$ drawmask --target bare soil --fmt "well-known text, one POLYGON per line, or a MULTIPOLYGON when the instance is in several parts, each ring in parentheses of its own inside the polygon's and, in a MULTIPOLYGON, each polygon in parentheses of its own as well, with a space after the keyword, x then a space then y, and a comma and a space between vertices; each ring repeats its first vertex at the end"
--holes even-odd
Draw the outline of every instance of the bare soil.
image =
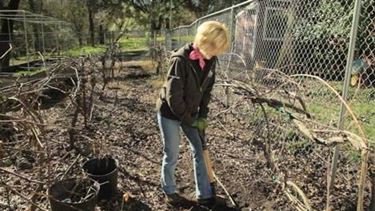
MULTIPOLYGON (((91 157, 111 155, 119 161, 118 193, 109 201, 100 201, 96 210, 208 210, 207 208, 193 204, 186 207, 171 207, 165 203, 159 180, 162 155, 162 147, 154 108, 161 81, 160 77, 154 75, 148 71, 134 65, 117 73, 115 79, 109 83, 103 95, 95 100, 91 120, 85 129, 80 116, 76 137, 75 150, 70 149, 68 142, 69 137, 68 130, 74 109, 67 98, 51 108, 41 111, 46 120, 46 126, 42 140, 50 149, 49 162, 38 164, 38 159, 43 153, 29 147, 29 140, 15 139, 4 139, 4 153, 1 157, 0 167, 23 176, 31 181, 6 173, 1 173, 0 180, 8 185, 0 187, 0 210, 25 210, 30 208, 31 203, 20 196, 36 196, 36 204, 45 208, 49 207, 46 195, 47 183, 63 177, 67 178, 82 175, 82 163, 91 157), (42 180, 43 186, 36 184, 33 180, 42 180), (130 197, 123 203, 123 194, 130 197), (41 170, 45 178, 37 177, 41 170), (7 206, 10 201, 11 207, 7 206)), ((282 193, 281 188, 272 178, 261 148, 253 138, 248 123, 229 114, 220 116, 220 122, 212 117, 225 108, 213 97, 211 108, 210 125, 207 132, 209 147, 216 175, 236 201, 240 210, 294 210, 293 206, 282 193)), ((187 141, 184 137, 180 147, 179 162, 177 166, 176 179, 179 191, 187 197, 194 199, 194 183, 192 155, 187 141)), ((314 184, 325 184, 324 169, 325 164, 318 161, 306 165, 320 165, 320 172, 303 173, 299 175, 309 175, 310 179, 315 179, 314 184)), ((352 210, 355 206, 355 202, 346 199, 355 199, 355 195, 349 195, 340 200, 340 210, 352 210)), ((222 189, 218 186, 218 195, 226 199, 227 206, 214 208, 214 210, 235 210, 222 189)), ((290 159, 289 166, 305 165, 301 162, 290 165, 296 160, 290 159)), ((324 208, 325 195, 315 194, 320 196, 321 203, 324 208)), ((325 185, 319 187, 308 187, 317 191, 325 185)), ((309 160, 308 155, 303 159, 309 160)))

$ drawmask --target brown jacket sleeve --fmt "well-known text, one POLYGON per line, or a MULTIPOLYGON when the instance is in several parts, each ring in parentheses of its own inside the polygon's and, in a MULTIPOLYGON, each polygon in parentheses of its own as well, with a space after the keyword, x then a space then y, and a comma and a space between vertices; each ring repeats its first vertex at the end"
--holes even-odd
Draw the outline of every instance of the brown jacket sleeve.
POLYGON ((187 108, 188 108, 184 99, 184 89, 186 69, 186 65, 184 59, 177 57, 173 59, 167 75, 166 88, 166 100, 171 110, 177 118, 178 118, 185 124, 191 125, 194 120, 187 108))

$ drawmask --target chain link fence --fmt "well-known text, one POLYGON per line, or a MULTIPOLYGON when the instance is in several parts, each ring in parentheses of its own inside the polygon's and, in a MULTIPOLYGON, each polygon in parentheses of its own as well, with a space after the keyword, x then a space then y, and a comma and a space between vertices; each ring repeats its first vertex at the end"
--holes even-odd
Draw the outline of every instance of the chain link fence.
POLYGON ((171 48, 175 49, 193 40, 197 27, 204 21, 215 20, 225 23, 230 30, 232 41, 230 52, 220 57, 219 75, 214 97, 221 105, 225 105, 237 119, 247 123, 247 129, 252 132, 251 143, 262 143, 266 159, 269 159, 273 172, 269 174, 273 181, 283 184, 284 188, 279 197, 294 203, 275 203, 273 208, 285 210, 321 210, 325 209, 336 210, 370 209, 370 203, 374 198, 370 199, 369 179, 373 174, 366 173, 368 168, 372 172, 373 164, 367 161, 368 153, 373 154, 375 144, 375 0, 308 0, 304 1, 288 0, 265 0, 263 1, 248 1, 198 19, 190 25, 177 27, 171 31, 171 48), (250 91, 253 95, 249 97, 250 91))

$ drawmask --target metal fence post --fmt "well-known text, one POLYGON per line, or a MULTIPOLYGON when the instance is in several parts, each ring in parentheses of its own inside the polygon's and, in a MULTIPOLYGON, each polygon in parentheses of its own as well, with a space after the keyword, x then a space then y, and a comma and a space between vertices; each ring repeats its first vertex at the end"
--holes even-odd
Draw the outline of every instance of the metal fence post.
POLYGON ((56 48, 56 55, 59 56, 60 56, 60 49, 61 51, 60 47, 59 34, 59 29, 62 28, 58 26, 60 26, 59 23, 56 23, 54 27, 55 29, 55 33, 54 31, 55 36, 56 48))
POLYGON ((26 22, 26 18, 25 11, 23 11, 23 21, 25 36, 24 34, 25 41, 26 53, 27 65, 27 69, 30 70, 29 57, 29 53, 28 38, 27 33, 26 22))
MULTIPOLYGON (((348 93, 350 80, 353 61, 354 52, 356 41, 359 22, 360 11, 361 7, 361 0, 355 0, 354 11, 351 29, 349 47, 348 51, 344 82, 343 86, 342 97, 345 100, 347 100, 348 93)), ((339 146, 335 146, 331 167, 330 178, 328 182, 327 189, 327 205, 326 209, 329 210, 330 198, 330 192, 334 182, 336 174, 338 158, 340 151, 339 146)), ((344 117, 346 112, 346 108, 342 102, 341 105, 338 126, 339 130, 343 128, 344 121, 344 117)), ((363 211, 363 205, 358 204, 358 207, 362 205, 362 209, 358 209, 363 211)))
MULTIPOLYGON (((10 25, 9 18, 7 18, 7 20, 8 32, 12 32, 10 30, 10 25)), ((12 39, 11 34, 13 33, 9 33, 8 41, 11 42, 12 42, 12 39)))
POLYGON ((62 49, 63 51, 63 46, 60 45, 60 35, 59 37, 61 30, 60 32, 61 28, 61 23, 59 20, 58 25, 58 31, 59 29, 58 34, 58 40, 57 38, 58 44, 57 48, 58 50, 58 54, 60 57, 61 53, 62 49))
POLYGON ((181 28, 178 28, 178 47, 180 47, 181 43, 181 28))
POLYGON ((171 31, 172 27, 172 0, 170 0, 169 3, 169 12, 168 23, 169 27, 165 30, 165 41, 166 49, 168 50, 172 50, 172 35, 171 31))
MULTIPOLYGON (((233 43, 235 42, 231 42, 234 40, 235 33, 234 32, 235 24, 233 23, 235 19, 234 18, 234 6, 232 6, 230 12, 230 25, 227 27, 229 27, 230 39, 231 40, 230 49, 231 53, 233 50, 233 43)), ((230 105, 230 96, 229 87, 227 87, 225 88, 226 100, 226 105, 229 109, 230 105)), ((232 54, 230 54, 227 66, 228 66, 227 70, 229 70, 230 63, 232 58, 232 54)))
POLYGON ((41 24, 42 39, 42 44, 43 54, 44 56, 46 52, 45 49, 45 39, 44 30, 44 26, 45 25, 41 24))
POLYGON ((171 31, 170 29, 166 29, 165 32, 165 43, 166 49, 170 50, 172 49, 171 44, 171 31))
MULTIPOLYGON (((9 18, 7 18, 7 22, 9 35, 8 40, 9 43, 12 43, 12 38, 11 34, 12 34, 10 29, 10 25, 9 18)), ((10 57, 9 59, 10 63, 12 61, 10 57)))
POLYGON ((35 49, 36 45, 36 42, 35 35, 36 37, 35 30, 33 23, 30 23, 31 33, 31 37, 30 35, 31 39, 31 48, 32 52, 36 53, 34 52, 36 52, 36 47, 35 49))
POLYGON ((231 37, 232 39, 234 36, 234 26, 235 26, 233 22, 234 22, 235 18, 234 20, 234 6, 231 7, 230 18, 230 30, 229 28, 231 37))

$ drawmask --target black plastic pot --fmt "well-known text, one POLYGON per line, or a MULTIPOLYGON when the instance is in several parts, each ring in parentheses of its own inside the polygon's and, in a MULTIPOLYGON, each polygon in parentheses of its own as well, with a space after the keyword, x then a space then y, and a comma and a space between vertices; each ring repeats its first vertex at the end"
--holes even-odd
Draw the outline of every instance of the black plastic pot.
POLYGON ((69 179, 63 180, 55 182, 48 190, 48 194, 51 207, 51 211, 79 211, 77 210, 86 211, 94 211, 96 206, 97 198, 100 187, 99 183, 91 179, 87 178, 71 178, 69 179))
POLYGON ((83 170, 87 173, 89 177, 95 180, 100 183, 100 190, 98 196, 99 199, 110 199, 117 191, 118 169, 118 161, 110 157, 105 157, 103 158, 94 158, 87 161, 83 165, 83 170))

